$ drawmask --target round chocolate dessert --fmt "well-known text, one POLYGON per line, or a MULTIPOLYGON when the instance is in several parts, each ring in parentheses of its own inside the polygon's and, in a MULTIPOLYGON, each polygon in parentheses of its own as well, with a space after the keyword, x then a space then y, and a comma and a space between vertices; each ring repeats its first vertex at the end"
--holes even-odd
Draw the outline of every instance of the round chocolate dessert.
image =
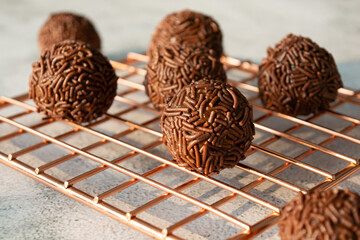
POLYGON ((260 65, 258 81, 260 97, 263 103, 266 108, 284 113, 290 115, 307 115, 311 113, 316 113, 325 109, 329 108, 329 104, 335 100, 337 96, 337 90, 343 86, 336 64, 331 54, 319 46, 308 38, 289 34, 278 43, 276 44, 274 49, 269 47, 267 51, 267 57, 263 59, 260 65))
POLYGON ((225 81, 226 79, 226 75, 222 64, 216 56, 213 50, 205 48, 199 48, 193 49, 188 47, 184 47, 178 44, 172 44, 166 46, 158 47, 154 53, 152 58, 147 66, 147 73, 144 84, 147 93, 156 109, 163 110, 164 107, 168 100, 172 98, 176 92, 192 82, 204 79, 219 79, 225 81))
POLYGON ((101 116, 111 105, 116 94, 117 84, 117 78, 113 69, 108 60, 97 50, 82 42, 78 41, 69 40, 53 45, 51 49, 45 51, 40 57, 39 61, 33 64, 33 71, 30 77, 30 88, 29 95, 34 101, 39 112, 57 119, 64 119, 80 123, 83 122, 89 122, 101 116))
POLYGON ((285 207, 278 225, 280 229, 279 234, 282 240, 323 239, 360 239, 360 196, 347 190, 333 189, 335 190, 319 191, 305 195, 304 194, 300 194, 285 207))
POLYGON ((92 23, 86 18, 82 16, 76 15, 72 13, 56 13, 51 15, 41 28, 38 37, 39 45, 41 52, 49 48, 54 44, 58 43, 65 40, 79 40, 89 44, 94 48, 100 50, 100 38, 92 23))
POLYGON ((181 167, 207 175, 212 173, 216 173, 225 168, 232 168, 241 160, 245 158, 245 152, 249 149, 255 132, 253 122, 252 108, 245 97, 236 88, 229 85, 220 80, 200 80, 185 87, 177 93, 167 105, 162 114, 160 124, 162 130, 164 143, 174 158, 181 167))
POLYGON ((179 12, 175 12, 166 16, 158 25, 152 37, 148 50, 148 54, 152 57, 152 50, 158 48, 156 47, 166 45, 169 43, 178 43, 192 48, 201 47, 206 47, 210 49, 213 49, 217 57, 221 56, 223 52, 222 43, 222 34, 219 26, 215 20, 208 16, 188 10, 186 10, 179 12))

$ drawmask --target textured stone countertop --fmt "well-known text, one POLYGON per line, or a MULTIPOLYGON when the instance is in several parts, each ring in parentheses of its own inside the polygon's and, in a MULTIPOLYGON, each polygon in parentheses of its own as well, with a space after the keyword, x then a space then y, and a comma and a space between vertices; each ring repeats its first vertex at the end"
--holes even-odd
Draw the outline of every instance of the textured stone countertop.
MULTIPOLYGON (((12 97, 26 92, 28 88, 28 77, 31 71, 31 64, 38 59, 37 33, 40 27, 51 12, 64 10, 77 12, 87 16, 93 21, 102 38, 103 53, 110 59, 122 59, 129 51, 144 52, 153 30, 158 22, 168 13, 186 8, 203 12, 212 16, 220 23, 224 36, 224 47, 227 54, 242 59, 248 59, 258 63, 266 52, 267 46, 273 45, 289 32, 309 37, 332 53, 337 63, 345 86, 354 89, 360 89, 360 19, 359 14, 360 2, 356 0, 342 1, 287 1, 283 0, 269 1, 217 1, 213 0, 189 1, 115 1, 78 1, 0 0, 0 96, 4 95, 12 97)), ((0 239, 148 239, 148 237, 69 198, 5 166, 0 163, 0 239)), ((358 173, 340 184, 340 188, 348 188, 360 194, 360 174, 358 173)), ((257 239, 278 239, 277 226, 257 237, 257 239)), ((213 229, 212 233, 206 236, 190 236, 194 238, 222 239, 224 235, 220 229, 213 229)), ((359 149, 346 149, 350 155, 360 157, 359 149)), ((354 136, 360 138, 359 130, 354 136)), ((338 145, 340 150, 345 147, 338 145)))

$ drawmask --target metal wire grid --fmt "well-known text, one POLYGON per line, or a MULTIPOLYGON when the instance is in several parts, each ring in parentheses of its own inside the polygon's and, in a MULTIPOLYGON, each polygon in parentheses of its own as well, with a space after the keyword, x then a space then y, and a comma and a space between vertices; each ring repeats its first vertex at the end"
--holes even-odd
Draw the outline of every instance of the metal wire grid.
POLYGON ((146 72, 143 67, 148 60, 145 55, 129 53, 126 60, 121 62, 111 61, 114 68, 121 71, 121 76, 118 81, 120 90, 114 101, 128 107, 116 113, 107 113, 105 117, 88 125, 81 125, 65 121, 61 123, 71 127, 69 131, 53 136, 39 130, 56 122, 52 119, 43 119, 35 124, 24 124, 16 119, 35 113, 36 109, 25 95, 15 98, 1 97, 0 114, 5 113, 14 106, 21 110, 7 117, 0 115, 0 124, 14 127, 18 129, 5 134, 0 134, 0 142, 15 141, 26 132, 43 140, 30 144, 15 151, 7 152, 7 149, 0 149, 0 162, 92 208, 150 236, 159 239, 182 239, 176 232, 197 220, 211 213, 239 227, 238 233, 228 239, 247 239, 255 236, 275 224, 279 218, 282 206, 266 198, 266 194, 256 194, 251 191, 265 182, 270 182, 276 186, 290 190, 294 194, 301 192, 305 193, 318 189, 329 189, 360 170, 359 160, 360 152, 355 153, 356 156, 350 156, 326 146, 339 138, 354 145, 356 149, 360 144, 360 140, 349 133, 360 125, 360 119, 338 111, 343 104, 350 104, 350 112, 360 110, 360 92, 347 89, 339 89, 338 99, 326 112, 305 118, 298 118, 267 110, 261 106, 257 95, 258 89, 254 83, 258 69, 256 65, 229 57, 222 57, 231 82, 243 92, 251 93, 249 99, 257 116, 254 121, 257 133, 261 132, 268 133, 269 137, 255 141, 247 153, 248 157, 257 153, 262 153, 268 158, 280 159, 282 163, 268 170, 250 166, 250 161, 242 161, 233 169, 226 171, 247 173, 255 178, 241 186, 214 176, 204 176, 177 166, 175 162, 151 150, 162 145, 161 134, 156 126, 159 121, 159 113, 151 107, 148 100, 140 101, 132 95, 144 96, 144 88, 140 81, 134 81, 134 76, 142 79, 146 72), (172 196, 183 200, 192 206, 198 206, 194 212, 163 227, 158 226, 157 222, 143 219, 141 213, 158 206, 172 196), (112 196, 119 194, 139 183, 144 183, 162 191, 162 193, 140 205, 129 210, 113 204, 108 199, 112 196), (238 197, 259 205, 266 209, 268 214, 255 223, 250 223, 222 209, 223 205, 238 197), (108 189, 96 193, 77 188, 76 185, 108 169, 112 169, 129 177, 125 180, 108 189), (20 157, 50 145, 55 145, 68 150, 67 154, 50 161, 30 165, 20 157), (100 164, 73 176, 69 175, 63 179, 56 176, 52 170, 65 163, 71 164, 77 155, 100 164), (227 195, 209 203, 189 194, 184 190, 197 186, 202 181, 226 191, 227 195), (293 165, 321 177, 321 181, 309 188, 302 186, 294 179, 283 179, 280 174, 293 165), (323 158, 333 158, 345 164, 342 168, 334 172, 327 170, 327 166, 315 166, 302 160, 317 152, 324 153, 323 158), (152 178, 169 168, 175 168, 191 178, 173 187, 152 178), (120 163, 131 160, 138 155, 146 157, 145 161, 152 159, 160 163, 142 172, 122 166, 120 163), (282 139, 307 148, 294 156, 274 150, 270 145, 282 139), (108 142, 129 150, 128 152, 119 154, 115 159, 109 160, 91 150, 104 149, 108 142), (85 146, 78 147, 63 140, 83 132, 101 139, 85 146), (154 136, 155 140, 140 147, 133 143, 121 140, 137 131, 154 136), (317 143, 298 136, 293 133, 303 128, 326 134, 326 138, 317 143), (347 125, 339 131, 319 124, 315 121, 325 115, 330 115, 347 125), (95 127, 113 120, 129 127, 124 130, 112 135, 95 127), (152 119, 139 123, 123 117, 140 110, 153 114, 152 119), (273 117, 293 123, 289 128, 280 130, 262 123, 273 117), (248 75, 244 78, 232 76, 231 71, 248 75))

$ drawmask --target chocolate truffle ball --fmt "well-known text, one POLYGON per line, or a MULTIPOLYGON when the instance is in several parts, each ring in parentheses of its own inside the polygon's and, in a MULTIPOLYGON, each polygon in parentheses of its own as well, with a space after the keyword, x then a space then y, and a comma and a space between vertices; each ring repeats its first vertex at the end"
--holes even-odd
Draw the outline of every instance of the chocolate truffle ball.
POLYGON ((160 125, 162 130, 164 143, 169 151, 180 166, 185 167, 190 170, 199 172, 205 175, 216 173, 225 168, 232 168, 241 160, 245 158, 245 152, 249 149, 255 132, 253 122, 252 108, 245 97, 236 88, 229 85, 220 80, 201 80, 192 83, 178 92, 166 106, 161 116, 160 125))
POLYGON ((331 54, 319 46, 308 38, 289 34, 278 43, 276 44, 274 49, 269 47, 267 51, 267 57, 263 59, 260 65, 258 81, 261 100, 266 108, 284 113, 290 115, 307 115, 311 113, 316 113, 325 109, 329 108, 329 104, 336 99, 338 89, 343 86, 336 64, 331 54))
POLYGON ((117 79, 114 70, 107 59, 98 50, 94 49, 89 45, 79 41, 69 40, 53 45, 51 49, 45 51, 40 57, 39 61, 33 64, 33 71, 30 77, 30 88, 29 95, 34 101, 39 112, 57 119, 64 119, 80 123, 83 122, 89 122, 101 116, 111 105, 116 94, 117 84, 117 79))
POLYGON ((221 56, 223 52, 222 43, 222 34, 219 26, 215 20, 208 16, 188 10, 185 10, 180 12, 175 12, 168 15, 159 23, 152 37, 148 50, 148 54, 152 56, 152 50, 158 46, 162 46, 171 43, 177 43, 191 48, 202 47, 206 47, 210 49, 213 49, 217 57, 221 56))
POLYGON ((39 45, 41 52, 49 48, 54 44, 66 40, 79 40, 89 44, 94 48, 100 50, 100 38, 92 23, 89 20, 82 16, 76 15, 72 13, 56 13, 51 15, 41 28, 38 37, 39 45))
POLYGON ((144 84, 147 93, 155 107, 159 110, 162 110, 169 99, 171 99, 174 94, 185 86, 194 81, 197 81, 205 78, 208 79, 219 79, 225 81, 226 79, 226 75, 222 64, 216 56, 213 50, 205 48, 199 48, 193 49, 188 47, 184 47, 178 44, 173 44, 165 46, 159 47, 154 52, 153 57, 147 66, 147 73, 144 84))
POLYGON ((278 224, 280 229, 279 234, 282 240, 323 239, 354 239, 360 239, 360 196, 347 190, 333 189, 335 190, 319 191, 305 195, 304 194, 300 194, 285 207, 280 220, 278 224))

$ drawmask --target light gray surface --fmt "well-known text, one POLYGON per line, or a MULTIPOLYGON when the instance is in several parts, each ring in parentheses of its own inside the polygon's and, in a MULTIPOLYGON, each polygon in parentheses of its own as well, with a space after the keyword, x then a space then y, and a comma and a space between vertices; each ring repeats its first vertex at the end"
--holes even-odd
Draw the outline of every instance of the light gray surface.
MULTIPOLYGON (((320 45, 328 49, 334 56, 344 81, 344 86, 360 89, 360 19, 358 15, 360 8, 360 1, 266 1, 146 1, 113 1, 90 3, 86 1, 26 1, 0 0, 0 95, 13 96, 26 92, 28 88, 28 77, 31 71, 31 63, 38 59, 37 36, 38 30, 50 12, 62 10, 76 11, 89 17, 95 24, 102 38, 103 53, 112 59, 120 59, 130 51, 144 51, 156 24, 163 16, 172 11, 187 8, 198 10, 213 16, 219 23, 223 31, 225 52, 230 55, 244 59, 250 59, 258 62, 264 56, 268 45, 272 45, 290 32, 310 37, 320 45)), ((0 239, 146 239, 147 237, 64 196, 0 164, 0 239)), ((360 176, 358 174, 342 183, 341 187, 359 192, 360 176)), ((283 201, 288 197, 270 186, 267 191, 270 197, 283 201)), ((260 235, 257 239, 277 239, 277 228, 260 235)), ((220 233, 216 221, 211 221, 214 231, 208 238, 217 239, 225 235, 220 233)), ((356 155, 356 150, 350 147, 349 151, 356 155)), ((191 194, 199 194, 195 188, 191 194)), ((187 232, 190 239, 196 237, 187 232)), ((254 159, 261 162, 261 157, 254 159)))
POLYGON ((38 56, 37 36, 39 28, 47 18, 50 12, 64 10, 69 10, 82 13, 90 18, 95 24, 102 38, 103 53, 111 58, 121 58, 129 51, 144 51, 156 24, 169 12, 186 8, 198 10, 213 16, 219 22, 224 34, 224 43, 225 51, 233 56, 258 61, 265 56, 267 46, 273 45, 289 32, 311 37, 315 42, 329 50, 334 56, 338 65, 346 86, 360 89, 360 82, 357 77, 360 73, 360 28, 360 19, 358 13, 360 6, 360 2, 356 0, 348 1, 265 1, 227 1, 223 3, 216 1, 139 1, 109 1, 101 2, 75 1, 67 0, 63 1, 19 0, 2 0, 0 11, 0 47, 1 57, 0 72, 2 77, 0 84, 0 95, 12 96, 27 91, 27 85, 28 77, 31 71, 31 63, 37 60, 38 56))

